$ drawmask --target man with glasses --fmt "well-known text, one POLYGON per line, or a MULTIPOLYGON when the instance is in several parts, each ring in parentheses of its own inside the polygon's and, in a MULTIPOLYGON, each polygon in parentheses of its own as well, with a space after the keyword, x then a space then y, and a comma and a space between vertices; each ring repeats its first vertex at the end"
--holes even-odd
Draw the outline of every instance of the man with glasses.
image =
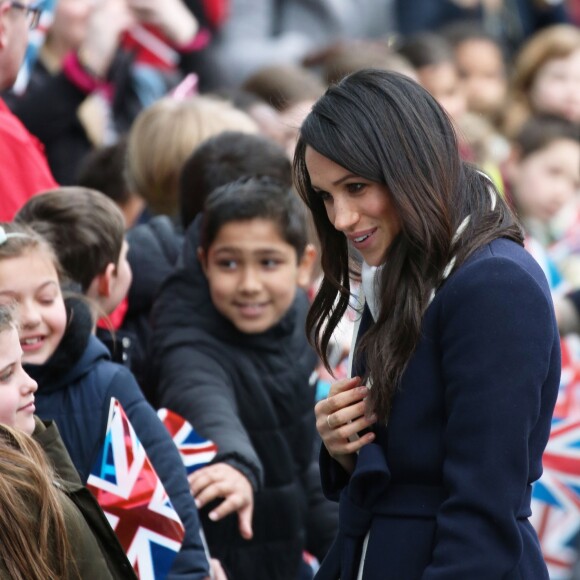
MULTIPOLYGON (((0 98, 0 221, 10 221, 18 209, 35 193, 58 186, 49 168, 40 143, 34 138, 0 98)), ((10 88, 15 81, 26 52, 28 37, 28 30, 37 27, 41 13, 41 5, 26 1, 18 2, 0 0, 0 91, 10 88)))
POLYGON ((25 13, 28 22, 28 26, 30 30, 35 29, 38 25, 42 11, 42 9, 37 5, 28 5, 18 2, 9 2, 10 6, 14 9, 21 10, 25 13))

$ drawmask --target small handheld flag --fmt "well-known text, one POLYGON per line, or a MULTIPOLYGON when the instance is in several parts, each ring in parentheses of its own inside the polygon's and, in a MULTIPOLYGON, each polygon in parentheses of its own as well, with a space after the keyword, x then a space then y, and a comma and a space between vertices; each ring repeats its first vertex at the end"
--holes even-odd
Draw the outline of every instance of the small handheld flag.
POLYGON ((159 580, 166 577, 183 542, 184 528, 168 497, 161 481, 156 473, 119 402, 113 398, 111 403, 105 441, 88 479, 87 486, 99 503, 140 579, 145 580, 159 580))
POLYGON ((185 466, 188 475, 194 471, 210 463, 217 453, 217 447, 215 443, 209 440, 203 438, 197 434, 189 422, 179 415, 167 409, 158 409, 158 415, 170 434, 179 451, 185 466))

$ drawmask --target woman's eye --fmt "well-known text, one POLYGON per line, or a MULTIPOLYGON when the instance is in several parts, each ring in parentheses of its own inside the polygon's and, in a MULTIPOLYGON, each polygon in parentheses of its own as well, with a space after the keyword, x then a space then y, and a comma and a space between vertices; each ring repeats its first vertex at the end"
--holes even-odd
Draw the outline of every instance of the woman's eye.
POLYGON ((53 304, 55 299, 51 297, 50 298, 46 297, 47 298, 40 298, 39 301, 42 305, 49 305, 53 304))
POLYGON ((12 367, 2 372, 4 373, 0 374, 0 382, 6 382, 12 377, 13 373, 13 369, 12 367))
POLYGON ((234 260, 222 260, 218 261, 218 266, 223 269, 234 269, 237 265, 236 261, 234 260))

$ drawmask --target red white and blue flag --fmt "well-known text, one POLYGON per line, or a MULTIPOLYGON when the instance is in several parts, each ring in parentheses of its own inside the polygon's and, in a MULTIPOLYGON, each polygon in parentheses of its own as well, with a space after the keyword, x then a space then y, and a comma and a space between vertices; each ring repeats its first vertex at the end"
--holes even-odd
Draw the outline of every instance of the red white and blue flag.
POLYGON ((531 522, 537 531, 551 580, 569 580, 578 556, 578 542, 580 534, 580 354, 578 336, 570 335, 561 340, 562 360, 562 372, 560 390, 553 418, 550 438, 543 455, 543 476, 533 485, 531 522))
POLYGON ((164 423, 180 453, 188 475, 194 471, 210 463, 217 453, 217 447, 215 443, 202 437, 196 433, 191 424, 178 414, 167 409, 158 409, 158 415, 160 420, 164 423))
POLYGON ((577 558, 577 542, 580 531, 580 420, 576 418, 554 422, 549 441, 543 456, 544 472, 541 478, 534 484, 532 502, 532 514, 531 522, 538 533, 544 558, 548 567, 551 580, 568 580, 577 558))
POLYGON ((166 492, 120 404, 116 399, 112 399, 104 444, 88 479, 87 486, 96 498, 118 538, 139 578, 143 580, 158 580, 166 577, 176 555, 180 550, 184 535, 184 528, 168 497, 166 492))

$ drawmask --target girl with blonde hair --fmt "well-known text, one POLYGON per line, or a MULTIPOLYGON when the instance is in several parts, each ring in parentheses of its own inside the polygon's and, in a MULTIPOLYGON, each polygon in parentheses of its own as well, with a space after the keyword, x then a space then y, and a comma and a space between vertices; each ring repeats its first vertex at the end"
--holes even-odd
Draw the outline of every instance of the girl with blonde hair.
POLYGON ((194 96, 181 100, 170 97, 162 98, 139 114, 128 135, 128 143, 126 173, 130 189, 143 197, 154 214, 176 216, 178 212, 179 177, 184 162, 203 141, 226 130, 239 131, 246 133, 258 133, 258 127, 250 117, 224 100, 202 96, 194 96))

